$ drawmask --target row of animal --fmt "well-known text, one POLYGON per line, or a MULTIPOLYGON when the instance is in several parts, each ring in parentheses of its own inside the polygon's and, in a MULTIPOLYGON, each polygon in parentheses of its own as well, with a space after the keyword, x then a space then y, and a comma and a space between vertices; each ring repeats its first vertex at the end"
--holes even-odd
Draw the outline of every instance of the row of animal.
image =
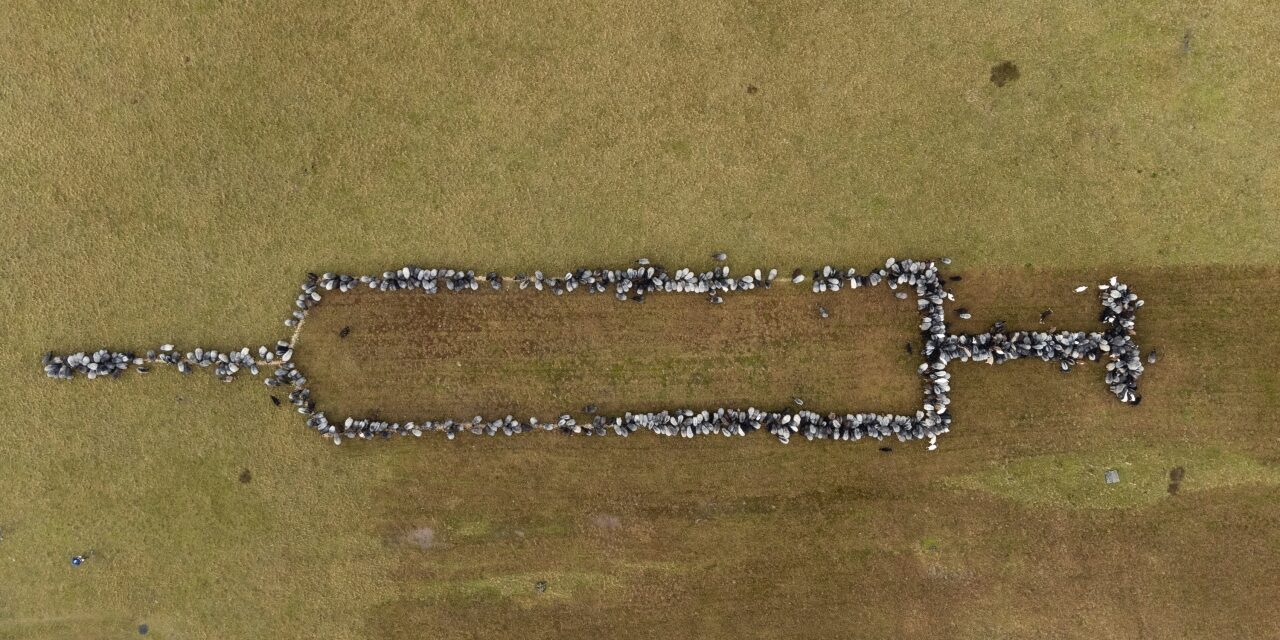
POLYGON ((492 436, 500 435, 509 436, 537 430, 593 436, 617 435, 624 437, 643 429, 659 435, 688 438, 713 435, 742 436, 758 431, 770 432, 786 444, 793 435, 808 439, 859 440, 865 437, 879 439, 895 437, 901 440, 928 439, 932 445, 945 429, 936 429, 922 410, 913 417, 870 413, 821 415, 812 411, 780 412, 750 408, 743 410, 721 408, 713 411, 689 409, 651 413, 627 413, 615 417, 595 416, 586 421, 580 421, 568 413, 546 423, 533 416, 524 422, 510 415, 490 421, 478 415, 469 421, 392 422, 348 417, 341 421, 330 421, 323 412, 312 413, 305 423, 338 445, 345 439, 389 438, 394 435, 421 437, 424 433, 439 432, 451 440, 461 433, 492 436))
POLYGON ((70 380, 77 375, 83 375, 90 379, 107 376, 117 378, 131 367, 140 374, 150 373, 153 365, 172 365, 181 373, 189 374, 197 367, 205 369, 212 368, 214 375, 226 382, 232 381, 238 373, 247 372, 254 376, 259 375, 261 366, 279 366, 290 362, 293 354, 292 344, 280 340, 274 347, 259 346, 255 354, 246 346, 238 350, 220 351, 213 349, 196 348, 184 354, 170 344, 161 345, 157 350, 149 350, 142 355, 137 355, 133 352, 120 352, 102 349, 92 352, 79 352, 64 356, 46 353, 41 360, 47 377, 70 380))

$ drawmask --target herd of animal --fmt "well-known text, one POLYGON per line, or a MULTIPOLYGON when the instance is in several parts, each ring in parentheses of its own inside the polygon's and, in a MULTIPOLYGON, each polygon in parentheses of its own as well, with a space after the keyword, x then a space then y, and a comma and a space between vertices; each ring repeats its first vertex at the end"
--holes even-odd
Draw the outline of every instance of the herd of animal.
MULTIPOLYGON (((943 304, 954 300, 937 266, 951 260, 925 261, 890 258, 881 266, 862 273, 855 269, 824 266, 807 276, 797 269, 788 280, 799 285, 810 279, 813 293, 826 294, 849 288, 888 286, 902 300, 914 293, 920 317, 923 407, 912 415, 818 413, 801 409, 768 411, 754 408, 684 409, 610 416, 565 414, 553 419, 503 417, 392 422, 356 417, 332 419, 317 408, 306 378, 293 361, 293 341, 279 340, 275 345, 226 351, 197 348, 183 353, 167 343, 142 355, 105 349, 64 355, 44 354, 43 363, 47 376, 60 379, 118 377, 131 368, 144 375, 157 365, 171 365, 186 375, 197 368, 208 369, 228 383, 244 372, 257 377, 266 368, 274 369, 264 380, 268 386, 289 388, 288 399, 306 419, 306 425, 340 445, 344 440, 416 436, 439 431, 450 439, 463 432, 479 435, 513 435, 537 429, 573 434, 626 436, 642 429, 661 435, 688 437, 703 435, 741 436, 764 430, 786 443, 792 438, 847 440, 896 438, 901 441, 927 440, 932 451, 938 437, 950 430, 950 373, 946 371, 949 361, 999 363, 1027 357, 1056 363, 1066 372, 1079 362, 1106 360, 1106 384, 1123 403, 1141 403, 1136 385, 1144 370, 1139 350, 1133 339, 1135 315, 1144 302, 1114 277, 1098 287, 1105 331, 1004 332, 1002 323, 978 335, 948 334, 943 304)), ((702 294, 713 304, 723 303, 725 294, 771 287, 779 275, 776 269, 757 269, 739 278, 723 265, 701 272, 685 268, 670 271, 643 258, 623 269, 580 269, 552 277, 540 271, 506 280, 493 271, 478 277, 474 271, 407 266, 378 275, 308 274, 285 325, 296 328, 329 292, 345 293, 361 286, 385 292, 415 290, 428 294, 475 291, 484 286, 497 290, 510 286, 561 295, 581 291, 642 303, 647 295, 658 293, 702 294)), ((723 263, 727 256, 718 252, 712 258, 723 263)))

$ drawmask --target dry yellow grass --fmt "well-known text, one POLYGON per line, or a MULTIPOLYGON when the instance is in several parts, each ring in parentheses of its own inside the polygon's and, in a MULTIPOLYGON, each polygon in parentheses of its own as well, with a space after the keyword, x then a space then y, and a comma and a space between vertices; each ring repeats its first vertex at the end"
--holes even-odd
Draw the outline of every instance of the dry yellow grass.
MULTIPOLYGON (((1264 637, 1276 627, 1276 487, 1255 483, 1194 490, 1195 458, 1185 459, 1187 486, 1178 496, 1113 510, 1034 505, 940 482, 1047 454, 1104 466, 1118 453, 1216 450, 1274 470, 1277 379, 1255 353, 1212 333, 1216 321, 1275 327, 1276 294, 1250 294, 1280 265, 1277 40, 1278 4, 1233 0, 1222 3, 867 5, 709 3, 391 6, 188 2, 180 6, 16 2, 0 10, 0 230, 0 381, 5 460, 0 468, 0 638, 121 637, 146 621, 157 638, 538 636, 1119 637, 1264 637), (953 254, 959 266, 1024 284, 1000 303, 1028 315, 1065 281, 1142 269, 1151 295, 1145 332, 1171 355, 1148 376, 1147 424, 1105 396, 1084 370, 1068 377, 1031 365, 958 372, 956 432, 938 455, 827 445, 781 447, 765 438, 702 442, 534 439, 338 448, 305 435, 294 414, 270 409, 262 386, 163 376, 99 384, 54 384, 35 366, 42 350, 177 342, 234 345, 274 340, 298 278, 309 269, 370 270, 409 261, 508 270, 624 262, 645 253, 671 264, 697 264, 723 249, 739 264, 863 263, 888 256, 953 254), (1226 264, 1261 267, 1222 293, 1210 277, 1226 264), (406 531, 436 528, 439 550, 404 544, 406 531), (1020 77, 996 88, 989 71, 1009 59, 1020 77), (535 599, 517 586, 544 575, 553 598, 535 599), (73 572, 66 558, 90 548, 96 558, 73 572), (1156 267, 1205 266, 1165 276, 1156 267)), ((978 286, 961 294, 978 315, 987 308, 978 286)))

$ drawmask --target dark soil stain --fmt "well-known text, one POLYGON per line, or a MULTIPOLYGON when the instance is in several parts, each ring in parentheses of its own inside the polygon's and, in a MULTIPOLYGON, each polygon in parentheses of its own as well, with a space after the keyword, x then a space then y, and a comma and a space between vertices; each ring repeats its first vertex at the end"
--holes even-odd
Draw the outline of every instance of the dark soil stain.
POLYGON ((1020 72, 1017 66, 1011 61, 1005 61, 992 67, 990 79, 997 87, 1002 87, 1006 84, 1020 79, 1020 72))
POLYGON ((339 333, 339 338, 346 338, 350 334, 351 328, 350 326, 344 326, 339 333))
POLYGON ((246 468, 239 474, 239 482, 247 484, 252 481, 252 475, 251 471, 246 468))
POLYGON ((1180 487, 1180 483, 1183 478, 1185 471, 1183 467, 1179 466, 1172 469, 1169 474, 1169 482, 1167 490, 1170 495, 1174 495, 1178 493, 1180 487))
POLYGON ((746 89, 746 93, 753 95, 759 92, 759 88, 754 85, 747 84, 746 89))
POLYGON ((1183 478, 1185 471, 1183 467, 1179 466, 1170 470, 1169 477, 1170 481, 1168 485, 1167 490, 1170 495, 1175 495, 1179 491, 1180 483, 1183 478))

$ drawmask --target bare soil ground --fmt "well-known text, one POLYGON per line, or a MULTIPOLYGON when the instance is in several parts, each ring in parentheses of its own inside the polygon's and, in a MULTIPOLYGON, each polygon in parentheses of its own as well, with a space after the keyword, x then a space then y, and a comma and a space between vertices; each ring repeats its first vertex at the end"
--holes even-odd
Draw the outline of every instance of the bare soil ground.
POLYGON ((818 296, 803 286, 780 286, 732 295, 718 306, 697 295, 655 294, 640 303, 578 292, 560 297, 531 290, 427 295, 420 292, 380 292, 368 289, 329 294, 306 321, 297 351, 299 365, 310 378, 318 404, 335 416, 376 416, 394 420, 515 416, 548 419, 567 412, 580 416, 589 404, 605 415, 679 408, 794 408, 793 397, 816 411, 875 411, 910 413, 923 402, 915 367, 921 359, 905 352, 909 341, 917 355, 920 341, 915 299, 897 300, 886 287, 818 296), (820 318, 818 305, 826 307, 830 317, 820 318))

